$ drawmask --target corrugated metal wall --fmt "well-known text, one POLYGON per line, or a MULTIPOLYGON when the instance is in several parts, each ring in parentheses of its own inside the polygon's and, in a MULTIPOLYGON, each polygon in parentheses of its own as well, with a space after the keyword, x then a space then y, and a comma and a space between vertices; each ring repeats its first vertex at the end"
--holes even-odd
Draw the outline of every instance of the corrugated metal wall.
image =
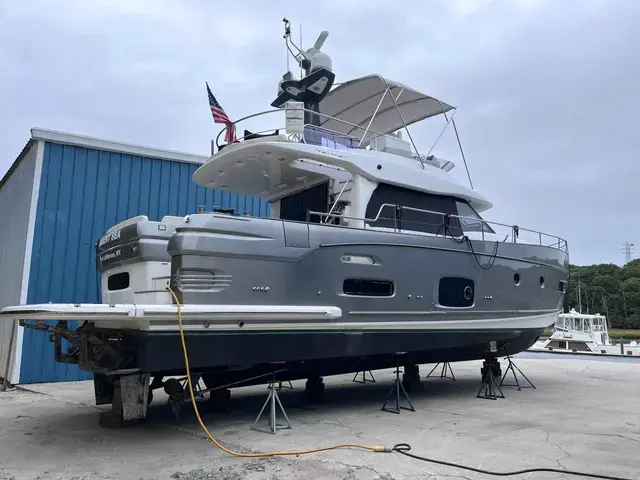
MULTIPOLYGON (((152 220, 159 220, 165 215, 184 215, 195 212, 198 205, 205 205, 209 211, 214 205, 263 216, 269 215, 269 205, 261 199, 203 188, 194 183, 191 178, 198 165, 173 161, 97 150, 47 142, 45 145, 27 302, 31 303, 54 302, 98 302, 98 290, 94 243, 110 226, 136 215, 146 215, 152 220)), ((53 346, 42 332, 25 329, 20 383, 75 380, 91 378, 76 366, 57 363, 53 358, 53 346)))
MULTIPOLYGON (((0 241, 0 309, 6 306, 20 303, 26 243, 37 150, 37 142, 30 142, 15 166, 14 170, 7 173, 0 186, 0 225, 2 225, 2 237, 0 241)), ((6 363, 8 359, 11 322, 5 321, 0 321, 0 377, 4 376, 6 363)))

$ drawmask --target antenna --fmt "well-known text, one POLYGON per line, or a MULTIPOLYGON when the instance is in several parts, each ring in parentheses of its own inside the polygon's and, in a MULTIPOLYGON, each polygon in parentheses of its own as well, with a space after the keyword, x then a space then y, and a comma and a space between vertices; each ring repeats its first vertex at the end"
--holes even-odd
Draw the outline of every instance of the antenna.
POLYGON ((622 250, 625 256, 625 264, 631 262, 633 258, 633 255, 635 247, 633 243, 625 242, 623 245, 622 250))
POLYGON ((320 50, 329 35, 329 31, 322 31, 313 46, 306 50, 302 50, 302 25, 300 25, 300 46, 296 45, 292 39, 290 22, 284 17, 285 31, 283 36, 287 50, 296 61, 301 69, 301 78, 297 81, 289 69, 278 83, 278 95, 271 105, 276 108, 281 108, 289 101, 303 102, 305 111, 305 124, 320 125, 319 108, 320 102, 330 90, 335 79, 335 75, 332 70, 332 62, 330 57, 320 50), (295 54, 293 49, 298 50, 295 54))

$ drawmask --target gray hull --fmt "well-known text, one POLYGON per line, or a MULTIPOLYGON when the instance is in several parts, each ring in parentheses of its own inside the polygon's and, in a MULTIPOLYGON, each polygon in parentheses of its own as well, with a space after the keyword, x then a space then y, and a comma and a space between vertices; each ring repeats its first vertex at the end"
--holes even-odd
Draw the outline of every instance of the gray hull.
MULTIPOLYGON (((172 287, 182 302, 190 304, 311 305, 331 305, 339 307, 344 313, 339 325, 366 330, 402 329, 451 330, 540 328, 552 324, 563 303, 563 294, 567 278, 568 255, 559 249, 526 244, 455 240, 451 238, 388 232, 266 219, 201 214, 191 216, 187 222, 178 227, 169 241, 168 250, 172 258, 172 287), (371 281, 375 282, 373 295, 364 296, 357 293, 365 293, 371 281), (353 264, 353 258, 368 259, 372 264, 353 264), (540 323, 542 316, 548 316, 549 323, 540 323)), ((332 325, 320 322, 319 327, 330 329, 332 325)))
MULTIPOLYGON (((532 346, 545 327, 554 323, 562 306, 568 263, 568 254, 556 248, 516 243, 467 241, 443 237, 416 235, 221 214, 205 213, 192 215, 185 222, 160 232, 157 222, 142 222, 123 229, 115 240, 104 243, 98 250, 99 269, 108 277, 112 271, 149 262, 171 263, 171 286, 182 304, 330 306, 341 308, 341 319, 253 319, 250 315, 233 320, 189 321, 186 337, 191 366, 197 371, 218 377, 216 382, 233 381, 249 374, 270 372, 275 361, 286 369, 290 378, 346 372, 364 368, 384 368, 395 365, 397 352, 405 352, 402 362, 406 364, 483 359, 492 340, 511 355, 532 346), (373 290, 359 291, 368 282, 373 282, 373 290)), ((119 354, 97 360, 89 352, 82 356, 83 368, 103 372, 132 368, 156 374, 179 374, 185 369, 177 331, 163 331, 160 324, 147 331, 119 329, 116 342, 110 345, 119 354)), ((98 327, 92 333, 108 342, 115 337, 113 330, 98 327)))

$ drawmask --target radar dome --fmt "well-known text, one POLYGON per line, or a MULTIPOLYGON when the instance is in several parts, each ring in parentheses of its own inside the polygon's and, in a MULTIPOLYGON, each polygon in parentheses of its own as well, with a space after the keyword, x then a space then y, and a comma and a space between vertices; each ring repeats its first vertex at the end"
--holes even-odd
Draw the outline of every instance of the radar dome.
POLYGON ((330 56, 323 52, 319 51, 315 53, 311 59, 311 65, 310 72, 316 71, 322 68, 332 71, 332 61, 330 56))

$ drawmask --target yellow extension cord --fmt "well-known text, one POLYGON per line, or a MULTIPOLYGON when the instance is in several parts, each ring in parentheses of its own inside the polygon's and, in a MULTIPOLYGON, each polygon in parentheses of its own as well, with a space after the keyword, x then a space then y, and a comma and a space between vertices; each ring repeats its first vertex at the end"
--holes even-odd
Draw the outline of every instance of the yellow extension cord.
POLYGON ((283 456, 295 456, 320 452, 343 448, 356 448, 366 450, 373 452, 390 452, 391 450, 382 446, 375 446, 359 444, 341 444, 304 450, 292 451, 279 451, 255 453, 246 453, 236 452, 225 447, 216 440, 209 431, 202 420, 199 412, 193 391, 189 362, 182 322, 181 304, 176 295, 169 286, 168 290, 171 294, 177 306, 177 316, 181 341, 185 364, 190 395, 195 414, 201 427, 211 442, 220 449, 228 454, 240 457, 260 457, 283 456))

